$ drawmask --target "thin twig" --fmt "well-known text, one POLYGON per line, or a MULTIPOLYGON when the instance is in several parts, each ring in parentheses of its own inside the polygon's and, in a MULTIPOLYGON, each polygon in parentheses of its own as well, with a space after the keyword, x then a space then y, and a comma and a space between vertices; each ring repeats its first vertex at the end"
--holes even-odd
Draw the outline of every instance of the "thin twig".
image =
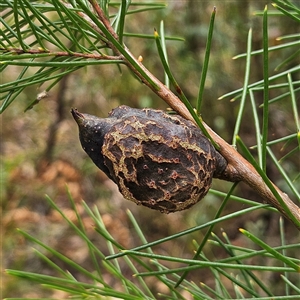
MULTIPOLYGON (((233 181, 243 181, 256 191, 262 198, 265 202, 275 207, 288 219, 294 223, 296 227, 300 230, 300 225, 293 222, 282 207, 276 198, 267 186, 261 177, 252 165, 229 144, 216 133, 206 124, 202 122, 210 135, 220 147, 219 151, 228 163, 225 173, 226 180, 233 181)), ((148 70, 140 63, 140 65, 144 70, 160 88, 158 91, 144 81, 144 83, 148 86, 176 112, 185 118, 195 122, 193 118, 185 106, 175 94, 171 91, 162 83, 148 70)), ((275 188, 291 212, 295 218, 300 224, 300 208, 289 198, 287 194, 283 193, 279 188, 274 185, 275 188)), ((139 74, 132 65, 127 63, 128 67, 139 77, 139 74)))
POLYGON ((121 60, 121 56, 112 56, 103 54, 91 53, 87 53, 71 52, 73 51, 68 52, 58 51, 60 52, 55 51, 53 52, 49 50, 43 49, 26 49, 26 50, 18 48, 0 48, 1 53, 10 52, 18 55, 27 54, 37 55, 40 54, 48 54, 47 56, 52 55, 50 56, 63 57, 73 57, 90 59, 103 60, 121 60))
POLYGON ((103 24, 116 40, 118 40, 119 39, 117 34, 114 30, 110 23, 110 22, 106 17, 103 11, 99 5, 97 1, 93 0, 89 0, 89 1, 93 7, 98 16, 100 20, 103 24))
MULTIPOLYGON (((289 198, 287 194, 283 193, 277 186, 273 184, 276 190, 292 214, 294 219, 290 218, 289 216, 253 166, 229 144, 216 133, 206 124, 202 122, 210 135, 220 147, 219 151, 223 157, 227 160, 228 165, 222 178, 223 179, 235 182, 238 181, 243 181, 257 192, 264 201, 276 208, 300 230, 300 208, 289 198)), ((146 85, 180 115, 185 118, 195 122, 193 118, 186 107, 176 95, 161 82, 136 58, 133 55, 125 45, 124 50, 130 58, 134 60, 135 64, 139 66, 143 72, 145 74, 152 80, 151 84, 134 65, 123 56, 124 63, 139 77, 142 82, 146 85)), ((95 0, 89 0, 101 21, 113 37, 118 41, 118 36, 117 36, 103 12, 95 0)), ((120 55, 119 51, 115 51, 115 47, 110 48, 118 55, 120 55)))

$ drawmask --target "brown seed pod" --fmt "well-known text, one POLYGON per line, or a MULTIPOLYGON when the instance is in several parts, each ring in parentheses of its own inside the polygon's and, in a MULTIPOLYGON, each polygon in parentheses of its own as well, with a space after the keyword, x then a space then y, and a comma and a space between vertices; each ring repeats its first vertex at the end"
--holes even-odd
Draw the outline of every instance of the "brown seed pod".
POLYGON ((221 177, 227 165, 226 160, 218 153, 210 142, 193 123, 177 115, 169 115, 160 110, 146 109, 134 109, 127 106, 120 106, 112 111, 108 118, 100 118, 90 115, 80 113, 73 108, 71 112, 79 127, 80 140, 83 148, 97 166, 109 176, 118 186, 120 191, 125 198, 141 205, 167 213, 187 209, 196 203, 206 195, 211 185, 212 177, 221 177))

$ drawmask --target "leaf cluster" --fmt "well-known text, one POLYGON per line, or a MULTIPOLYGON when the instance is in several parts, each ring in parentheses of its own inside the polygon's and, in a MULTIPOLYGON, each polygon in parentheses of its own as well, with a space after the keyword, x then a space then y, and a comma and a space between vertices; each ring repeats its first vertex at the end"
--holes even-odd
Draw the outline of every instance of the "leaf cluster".
MULTIPOLYGON (((122 51, 123 47, 123 36, 133 36, 137 38, 150 38, 149 35, 142 35, 124 32, 125 14, 136 14, 144 11, 162 9, 165 4, 141 3, 132 3, 125 1, 117 2, 101 1, 100 5, 106 17, 110 22, 112 27, 118 35, 118 41, 111 35, 91 11, 91 4, 85 1, 71 1, 67 3, 63 1, 23 1, 13 1, 5 0, 0 4, 3 11, 1 19, 2 26, 0 33, 0 71, 4 77, 14 69, 17 76, 9 79, 7 83, 1 84, 1 99, 0 114, 28 87, 34 85, 41 85, 47 83, 42 96, 38 95, 36 99, 27 107, 30 108, 44 98, 51 89, 66 75, 89 65, 114 64, 120 64, 124 62, 117 56, 111 56, 110 45, 106 35, 110 36, 116 48, 122 51)), ((124 51, 123 55, 128 56, 124 51)))
MULTIPOLYGON (((85 211, 94 221, 95 229, 101 236, 106 245, 109 256, 100 251, 89 238, 80 216, 70 195, 73 209, 77 216, 76 225, 48 196, 47 198, 52 208, 59 212, 66 222, 86 244, 89 251, 93 269, 87 269, 20 229, 20 233, 43 249, 42 251, 36 250, 37 256, 57 272, 57 277, 8 269, 9 274, 35 281, 46 287, 66 292, 76 298, 91 297, 95 298, 110 297, 125 299, 154 299, 158 297, 148 288, 147 279, 151 276, 168 289, 164 298, 183 299, 185 291, 196 299, 245 299, 249 298, 270 299, 298 299, 300 291, 290 278, 299 272, 299 258, 292 257, 287 254, 288 250, 299 248, 299 244, 286 245, 284 233, 284 221, 280 218, 280 230, 282 246, 272 247, 249 231, 241 229, 241 234, 254 243, 255 247, 240 247, 233 244, 224 230, 222 238, 213 233, 214 226, 238 216, 246 216, 250 212, 259 209, 276 210, 266 204, 260 204, 232 195, 235 183, 226 195, 212 189, 209 193, 222 195, 224 200, 214 219, 201 225, 152 242, 148 242, 143 231, 131 213, 128 212, 134 231, 139 238, 141 246, 128 250, 115 240, 104 225, 101 215, 96 207, 92 210, 84 203, 85 211), (153 247, 202 230, 207 230, 203 240, 193 242, 195 254, 193 260, 157 254, 153 247), (265 285, 258 275, 265 272, 280 272, 286 291, 286 296, 276 296, 270 286, 265 285), (203 268, 212 274, 215 282, 210 286, 203 284, 199 285, 186 279, 186 274, 203 268), (227 252, 227 257, 212 262, 202 250, 209 244, 227 252), (229 199, 250 207, 222 216, 226 204, 229 199), (71 273, 52 261, 44 251, 83 275, 84 280, 77 280, 71 273), (122 290, 118 291, 106 281, 104 274, 108 273, 122 286, 122 290), (134 281, 124 274, 121 267, 124 262, 134 275, 134 281), (235 294, 232 294, 224 283, 224 277, 230 281, 235 294), (259 257, 263 259, 261 265, 251 265, 251 259, 259 257), (273 266, 264 265, 264 258, 271 258, 273 266)), ((205 133, 206 129, 202 122, 201 111, 206 75, 208 70, 215 15, 215 9, 212 13, 195 110, 174 76, 168 61, 166 39, 179 39, 165 36, 163 21, 160 28, 151 36, 125 31, 126 16, 146 11, 162 9, 165 5, 161 3, 121 1, 116 2, 75 0, 66 2, 57 0, 41 1, 31 1, 25 0, 15 1, 3 0, 0 4, 2 10, 0 38, 0 71, 6 82, 1 83, 1 100, 0 113, 4 112, 18 97, 29 86, 43 86, 43 91, 26 107, 29 109, 46 97, 48 93, 64 76, 90 65, 113 64, 117 66, 127 65, 136 76, 153 90, 159 92, 160 88, 156 80, 131 55, 123 42, 126 37, 153 39, 157 46, 157 50, 166 75, 165 84, 172 87, 179 98, 205 133), (100 21, 97 7, 104 13, 100 21)), ((221 100, 230 97, 234 101, 240 101, 232 144, 241 148, 248 160, 254 165, 267 184, 273 187, 266 175, 267 158, 270 158, 281 176, 289 192, 296 200, 300 200, 299 191, 296 185, 299 180, 299 172, 292 178, 281 164, 289 158, 299 155, 300 135, 300 128, 297 102, 300 89, 298 57, 299 32, 278 38, 284 43, 270 47, 268 43, 268 19, 275 15, 285 16, 299 23, 300 8, 290 1, 284 0, 275 0, 275 9, 256 13, 263 17, 263 48, 259 50, 252 50, 252 30, 249 30, 246 53, 236 56, 235 59, 245 59, 245 73, 243 87, 220 97, 221 100), (271 106, 279 103, 283 100, 287 101, 293 116, 294 132, 287 136, 270 141, 268 129, 271 106), (257 149, 258 163, 247 149, 239 136, 241 124, 245 117, 246 102, 250 100, 256 133, 256 142, 252 149, 257 149), (283 49, 294 49, 293 53, 277 66, 275 75, 271 75, 269 54, 283 49), (250 84, 251 62, 258 54, 262 56, 264 79, 250 84), (284 157, 278 158, 272 150, 272 147, 283 143, 285 147, 292 144, 293 148, 284 157), (264 92, 263 103, 257 108, 256 94, 264 92), (263 117, 260 121, 259 109, 263 109, 263 117), (276 96, 269 98, 270 92, 276 91, 276 96)))
MULTIPOLYGON (((233 245, 224 230, 221 238, 212 232, 213 226, 219 223, 261 208, 267 205, 252 202, 249 208, 220 217, 223 206, 217 214, 215 219, 210 222, 152 242, 148 242, 141 227, 128 209, 127 214, 132 224, 132 229, 138 237, 141 245, 127 251, 109 232, 105 226, 100 212, 96 206, 92 209, 83 201, 85 211, 95 224, 95 230, 104 241, 109 255, 98 249, 88 235, 82 221, 81 214, 77 209, 73 199, 69 193, 70 202, 76 215, 76 220, 71 220, 55 203, 48 195, 47 200, 53 209, 57 211, 72 230, 83 240, 88 250, 93 269, 88 269, 83 267, 73 259, 67 257, 24 231, 18 230, 24 237, 35 244, 40 250, 35 249, 36 255, 58 274, 53 276, 14 270, 7 270, 7 273, 34 282, 41 284, 46 288, 62 291, 75 298, 82 298, 105 299, 111 297, 118 299, 157 299, 157 297, 171 299, 186 299, 186 292, 196 299, 249 299, 254 297, 258 299, 297 299, 300 289, 288 278, 299 272, 299 259, 291 257, 286 254, 290 249, 300 249, 298 244, 285 245, 284 236, 284 220, 280 219, 282 246, 271 247, 248 231, 241 228, 240 232, 262 250, 254 249, 233 245), (198 251, 199 256, 197 260, 161 255, 155 253, 154 247, 197 231, 207 229, 206 238, 199 244, 197 240, 193 242, 194 246, 198 251), (264 284, 258 274, 266 272, 279 272, 285 274, 280 276, 289 294, 283 298, 275 296, 271 287, 264 284), (199 270, 204 268, 213 275, 214 283, 210 286, 203 283, 199 285, 180 276, 184 272, 199 270), (227 257, 214 261, 208 258, 202 250, 206 243, 227 252, 227 257), (155 278, 156 285, 165 286, 163 294, 155 295, 149 288, 146 279, 150 277, 155 278), (250 264, 257 257, 271 259, 273 266, 250 264), (76 270, 81 276, 80 281, 60 266, 62 263, 69 269, 76 270), (128 266, 132 273, 133 280, 123 273, 124 264, 128 266), (117 290, 110 282, 119 282, 123 289, 117 290), (224 284, 224 277, 232 283, 232 287, 224 284), (114 278, 114 281, 108 280, 107 273, 114 278), (234 289, 235 296, 231 293, 229 289, 234 289), (261 297, 261 292, 267 296, 261 297)), ((243 202, 244 200, 240 198, 237 200, 243 202)))

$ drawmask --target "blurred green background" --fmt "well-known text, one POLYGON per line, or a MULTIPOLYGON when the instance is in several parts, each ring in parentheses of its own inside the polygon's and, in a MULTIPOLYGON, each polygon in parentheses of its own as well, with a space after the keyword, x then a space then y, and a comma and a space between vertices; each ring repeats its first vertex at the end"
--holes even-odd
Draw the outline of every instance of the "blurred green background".
MULTIPOLYGON (((22 228, 56 249, 87 266, 90 262, 79 238, 72 233, 57 213, 51 210, 43 195, 48 195, 72 217, 73 212, 70 208, 66 191, 67 184, 80 210, 82 198, 91 205, 97 205, 111 234, 128 248, 138 245, 125 212, 127 208, 133 212, 149 241, 155 240, 212 219, 223 198, 210 194, 190 210, 168 215, 164 215, 124 200, 113 183, 92 163, 80 146, 77 127, 70 114, 71 107, 76 107, 80 111, 105 117, 111 109, 121 104, 139 108, 146 107, 166 109, 166 104, 143 85, 123 66, 120 71, 116 66, 104 65, 99 67, 87 67, 67 76, 50 92, 50 96, 24 114, 24 110, 35 98, 37 93, 43 91, 43 86, 30 87, 1 115, 1 152, 2 242, 3 269, 12 268, 47 274, 51 274, 51 270, 35 256, 29 243, 16 232, 16 228, 22 228)), ((239 101, 217 100, 221 95, 243 86, 245 59, 232 60, 233 56, 245 52, 248 30, 253 27, 253 49, 262 49, 262 17, 253 15, 255 11, 262 10, 270 1, 237 0, 233 1, 167 1, 166 9, 128 16, 125 31, 130 32, 153 34, 153 28, 159 28, 160 21, 164 20, 166 35, 183 37, 185 41, 167 41, 169 64, 183 90, 194 105, 196 101, 210 17, 214 4, 217 9, 209 68, 205 89, 202 117, 224 140, 231 142, 239 101)), ((278 244, 278 215, 265 211, 256 211, 247 218, 221 224, 234 244, 247 243, 238 232, 239 227, 251 229, 269 243, 278 244)), ((136 57, 142 55, 144 65, 160 79, 164 80, 163 70, 156 50, 155 41, 150 39, 125 38, 125 43, 136 57)), ((22 280, 4 275, 2 297, 35 297, 48 296, 60 298, 65 295, 37 287, 33 288, 22 280)), ((290 134, 294 119, 283 100, 270 107, 270 135, 273 139, 290 134)), ((288 18, 270 16, 269 45, 276 45, 278 36, 299 31, 299 25, 288 18)), ((182 238, 159 246, 159 252, 182 257, 191 257, 193 248, 189 238, 182 238)), ((255 143, 255 130, 250 112, 246 109, 240 134, 248 147, 255 143)), ((250 83, 263 78, 262 57, 255 55, 252 59, 250 83)), ((289 55, 289 49, 270 53, 270 71, 289 55)), ((236 194, 242 197, 259 201, 254 191, 241 183, 236 194)), ((189 275, 192 280, 209 284, 212 279, 202 270, 189 275)), ((298 238, 292 225, 287 223, 287 242, 295 242, 298 238)), ((295 156, 285 162, 294 173, 299 169, 299 162, 295 156)), ((219 190, 227 192, 230 184, 217 180, 213 184, 219 190)), ((269 177, 280 186, 276 169, 269 165, 269 177)), ((225 212, 240 210, 243 206, 237 202, 230 202, 225 212)), ((97 237, 92 228, 91 220, 83 215, 83 219, 97 243, 97 237)), ((279 292, 282 287, 276 285, 278 274, 269 274, 269 280, 279 292)), ((225 255, 213 249, 205 249, 208 257, 225 255)), ((1 74, 1 79, 5 82, 15 75, 12 67, 10 73, 1 74)), ((263 102, 263 92, 256 92, 257 106, 263 102)), ((274 150, 280 157, 290 150, 287 146, 282 153, 279 146, 274 150)), ((160 287, 149 281, 149 287, 161 292, 160 287)), ((193 235, 197 241, 201 241, 202 233, 198 232, 193 235)), ((221 228, 216 228, 215 232, 220 233, 221 228)))

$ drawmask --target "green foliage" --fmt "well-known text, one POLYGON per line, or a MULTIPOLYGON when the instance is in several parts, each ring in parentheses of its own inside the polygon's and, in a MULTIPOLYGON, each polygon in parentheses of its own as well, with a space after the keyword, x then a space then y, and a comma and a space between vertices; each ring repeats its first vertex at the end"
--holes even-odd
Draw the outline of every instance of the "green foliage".
MULTIPOLYGON (((285 252, 292 249, 300 249, 298 244, 284 245, 284 235, 282 235, 283 246, 271 247, 249 232, 241 228, 241 232, 263 250, 257 250, 246 247, 234 246, 224 230, 222 238, 211 232, 213 225, 218 223, 266 206, 262 204, 252 203, 252 207, 221 217, 219 213, 213 221, 181 232, 153 242, 148 242, 141 228, 131 212, 127 211, 128 216, 132 224, 132 229, 138 237, 142 245, 133 249, 127 250, 111 235, 105 226, 100 213, 96 205, 92 210, 87 204, 83 202, 86 213, 90 216, 94 223, 96 232, 100 235, 106 245, 106 250, 110 255, 105 255, 103 251, 99 250, 90 239, 82 222, 81 215, 70 195, 71 205, 76 213, 77 219, 72 221, 55 203, 51 198, 47 197, 47 200, 53 209, 57 211, 73 230, 84 242, 89 252, 92 268, 86 269, 74 260, 65 256, 22 230, 18 230, 24 237, 38 246, 40 250, 35 249, 36 255, 58 274, 53 276, 14 270, 7 270, 7 273, 42 285, 47 288, 59 290, 79 299, 87 298, 102 299, 113 297, 117 299, 156 299, 157 295, 152 293, 147 284, 147 278, 154 277, 158 284, 165 286, 166 295, 160 294, 159 297, 173 299, 186 299, 182 291, 185 291, 196 299, 240 299, 245 292, 251 297, 259 299, 278 299, 274 294, 271 286, 266 286, 256 272, 284 272, 282 279, 290 291, 288 296, 280 299, 296 299, 299 295, 299 289, 288 278, 299 272, 299 259, 288 256, 285 252), (203 248, 194 240, 194 247, 199 251, 197 260, 155 254, 153 247, 181 237, 211 226, 207 232, 211 233, 211 240, 204 239, 204 241, 226 251, 227 257, 216 261, 210 260, 199 248, 203 248), (214 276, 214 287, 210 287, 205 284, 198 285, 183 278, 176 289, 176 283, 180 278, 180 273, 198 270, 204 268, 214 276), (273 266, 261 265, 253 265, 248 262, 258 257, 271 259, 273 266), (235 289, 235 296, 231 296, 230 292, 223 282, 223 276, 233 283, 231 287, 235 289), (71 273, 60 267, 61 264, 65 264, 67 269, 76 270, 80 275, 80 280, 76 279, 71 273), (107 277, 106 272, 114 279, 114 283, 119 282, 122 291, 117 291, 114 286, 110 285, 111 279, 107 277), (124 264, 128 266, 132 273, 133 279, 127 277, 122 271, 124 264), (260 297, 262 290, 266 297, 260 297), (170 262, 173 267, 169 268, 170 262)), ((284 222, 281 218, 281 227, 284 222)), ((242 203, 244 199, 239 199, 242 203)))
MULTIPOLYGON (((9 1, 3 1, 1 6, 5 10, 2 19, 3 27, 0 40, 1 54, 1 72, 5 72, 7 67, 19 66, 18 75, 9 82, 1 85, 1 96, 2 104, 0 108, 1 113, 9 106, 26 87, 50 81, 42 97, 36 99, 30 104, 29 108, 36 104, 66 75, 86 66, 104 64, 120 64, 124 63, 117 57, 110 57, 107 53, 107 38, 103 37, 102 32, 108 37, 115 48, 123 55, 131 61, 132 59, 124 49, 122 43, 123 35, 131 36, 131 33, 123 32, 124 27, 125 15, 150 10, 164 8, 163 4, 152 4, 142 3, 140 9, 130 10, 127 2, 123 0, 120 4, 105 2, 101 2, 102 8, 106 13, 106 17, 109 18, 107 6, 119 8, 119 12, 112 15, 112 26, 116 28, 120 40, 115 39, 96 16, 91 12, 90 7, 85 1, 73 1, 69 4, 59 1, 47 1, 43 4, 38 1, 9 1), (31 74, 33 67, 39 68, 31 74)), ((144 72, 138 65, 134 64, 140 72, 144 72)), ((151 83, 151 78, 146 77, 151 83)))
MULTIPOLYGON (((228 236, 226 228, 219 234, 213 232, 226 224, 234 223, 237 218, 247 219, 250 213, 259 211, 274 212, 275 208, 232 194, 236 188, 235 183, 226 194, 219 189, 211 189, 210 197, 217 196, 223 200, 219 208, 208 222, 200 212, 201 224, 154 240, 150 242, 146 234, 147 224, 141 224, 128 209, 129 226, 139 245, 127 250, 111 233, 104 224, 103 217, 96 205, 92 209, 83 201, 84 212, 78 210, 71 195, 69 195, 72 210, 76 216, 76 220, 70 218, 51 198, 46 197, 51 209, 59 213, 66 224, 83 242, 89 254, 89 264, 83 265, 71 256, 67 256, 46 243, 23 230, 18 230, 29 242, 35 244, 35 254, 51 270, 51 275, 8 269, 7 273, 39 284, 49 289, 62 291, 76 299, 90 298, 101 299, 117 298, 122 299, 185 299, 190 296, 196 299, 298 299, 300 292, 297 282, 299 274, 299 243, 289 243, 286 237, 286 224, 282 218, 279 222, 281 245, 275 246, 260 235, 259 224, 254 223, 250 229, 240 229, 242 239, 250 243, 240 245, 228 236), (182 256, 174 256, 172 252, 160 251, 159 247, 169 242, 180 244, 183 237, 192 247, 182 256), (88 216, 93 222, 97 236, 103 243, 103 249, 96 246, 83 222, 83 215, 88 216), (280 274, 279 283, 284 286, 285 294, 277 294, 271 283, 265 280, 265 274, 280 274), (189 274, 203 270, 212 278, 211 284, 189 280, 189 274), (239 209, 234 212, 226 210, 229 200, 237 204, 239 209), (226 255, 217 258, 208 255, 211 249, 216 252, 223 251, 226 255), (149 285, 149 281, 162 288, 157 295, 149 285)), ((124 47, 124 40, 130 37, 144 41, 151 39, 156 44, 163 69, 177 93, 201 126, 200 110, 205 104, 204 98, 211 57, 215 11, 211 15, 199 87, 195 93, 197 113, 193 109, 190 90, 179 85, 180 78, 172 66, 167 41, 182 40, 165 34, 165 25, 161 23, 160 36, 126 31, 126 21, 129 16, 137 16, 141 13, 161 10, 165 5, 161 3, 121 1, 97 1, 119 38, 114 37, 96 16, 91 7, 95 1, 76 0, 67 2, 55 0, 43 1, 17 1, 1 0, 0 6, 3 11, 1 18, 2 25, 0 33, 0 70, 5 81, 1 82, 1 114, 11 105, 20 106, 21 95, 31 87, 43 87, 35 99, 26 105, 28 110, 47 97, 48 93, 67 75, 82 69, 100 65, 112 64, 122 70, 125 56, 143 76, 153 90, 157 89, 156 83, 131 57, 124 47), (112 53, 114 48, 118 54, 112 53)), ((234 126, 232 140, 255 166, 267 183, 272 186, 266 175, 267 160, 271 160, 272 165, 281 177, 281 184, 298 202, 299 198, 299 173, 298 167, 300 138, 299 105, 299 33, 293 33, 279 38, 284 43, 269 47, 268 25, 272 17, 289 18, 298 25, 300 8, 290 1, 276 0, 272 11, 269 6, 255 14, 263 19, 263 43, 260 50, 253 50, 253 29, 249 30, 246 53, 235 56, 234 59, 246 59, 245 64, 243 87, 222 95, 220 99, 230 98, 239 103, 238 112, 233 120, 234 126), (289 122, 292 133, 270 141, 269 127, 272 108, 281 103, 293 117, 289 122), (255 134, 252 150, 256 155, 251 155, 241 138, 242 125, 249 120, 245 113, 250 104, 255 134), (263 79, 251 83, 254 60, 261 55, 263 79), (280 60, 275 67, 271 58, 282 50, 287 50, 288 56, 280 60), (283 149, 289 149, 282 158, 274 149, 283 145, 283 149), (291 164, 293 168, 288 172, 283 163, 291 164)))

